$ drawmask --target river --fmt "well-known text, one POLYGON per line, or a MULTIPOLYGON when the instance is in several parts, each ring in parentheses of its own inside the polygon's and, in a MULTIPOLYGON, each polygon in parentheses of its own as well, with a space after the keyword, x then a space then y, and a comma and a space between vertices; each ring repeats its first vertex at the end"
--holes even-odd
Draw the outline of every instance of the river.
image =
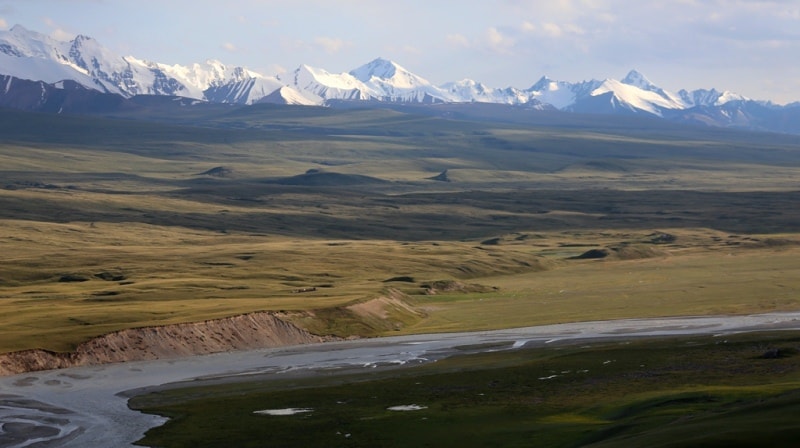
POLYGON ((125 447, 140 439, 147 430, 164 423, 166 419, 130 410, 127 405, 128 397, 138 390, 201 379, 223 381, 258 375, 259 381, 296 374, 311 375, 323 370, 328 375, 333 371, 349 372, 403 364, 431 362, 466 351, 462 347, 469 346, 471 351, 510 349, 547 344, 614 338, 709 334, 719 335, 762 330, 800 330, 800 312, 739 316, 718 316, 636 319, 571 323, 491 331, 404 336, 334 342, 239 352, 232 352, 176 359, 113 364, 37 372, 0 378, 0 448, 47 447, 125 447))

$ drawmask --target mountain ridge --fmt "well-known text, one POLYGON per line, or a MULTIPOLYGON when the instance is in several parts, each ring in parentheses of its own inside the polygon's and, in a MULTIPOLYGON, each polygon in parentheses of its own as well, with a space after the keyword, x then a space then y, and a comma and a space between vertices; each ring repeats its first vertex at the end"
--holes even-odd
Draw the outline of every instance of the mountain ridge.
MULTIPOLYGON (((13 79, 45 83, 44 90, 63 89, 67 80, 74 96, 78 86, 104 94, 112 94, 128 98, 140 95, 180 96, 202 101, 243 105, 262 103, 302 105, 326 105, 332 101, 362 101, 419 104, 465 103, 491 103, 525 106, 530 108, 582 113, 619 114, 642 114, 675 120, 711 125, 771 130, 769 123, 776 115, 779 122, 787 122, 781 113, 793 117, 800 102, 780 106, 767 101, 755 101, 733 92, 711 88, 671 92, 658 86, 637 70, 632 70, 621 80, 612 79, 571 82, 556 80, 543 76, 528 88, 494 88, 470 79, 436 85, 390 60, 379 57, 348 72, 336 74, 306 64, 283 76, 267 76, 242 67, 230 67, 215 59, 186 66, 153 62, 133 56, 118 56, 89 36, 79 35, 70 41, 60 41, 16 24, 9 31, 0 31, 0 73, 5 81, 0 88, 0 105, 19 108, 54 110, 52 105, 45 107, 41 97, 36 98, 34 90, 27 86, 28 102, 20 92, 10 92, 12 86, 22 85, 13 79)), ((61 98, 69 95, 55 95, 51 93, 47 98, 61 98)))

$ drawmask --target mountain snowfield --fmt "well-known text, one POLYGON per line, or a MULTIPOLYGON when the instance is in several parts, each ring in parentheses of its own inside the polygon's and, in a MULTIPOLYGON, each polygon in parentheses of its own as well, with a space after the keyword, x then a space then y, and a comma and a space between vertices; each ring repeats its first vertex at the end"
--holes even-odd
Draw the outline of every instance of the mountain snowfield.
POLYGON ((702 110, 703 118, 691 118, 699 122, 721 121, 752 121, 752 115, 785 107, 799 108, 800 102, 781 107, 765 101, 753 101, 735 93, 713 89, 672 92, 662 89, 634 70, 622 79, 591 80, 573 83, 543 77, 527 89, 490 87, 470 79, 435 85, 392 61, 378 58, 347 73, 331 73, 323 69, 302 65, 292 72, 279 76, 268 76, 240 67, 231 67, 214 60, 183 66, 153 62, 131 56, 118 56, 92 38, 81 35, 70 41, 60 41, 17 25, 7 31, 0 31, 0 74, 6 82, 4 94, 8 95, 14 79, 43 82, 52 88, 63 88, 64 81, 73 81, 88 90, 130 98, 139 95, 163 95, 184 97, 208 102, 247 105, 257 103, 273 103, 303 105, 324 105, 333 100, 426 104, 447 103, 492 103, 521 106, 533 109, 596 113, 630 113, 672 117, 681 112, 702 110), (712 115, 707 108, 716 108, 712 115))

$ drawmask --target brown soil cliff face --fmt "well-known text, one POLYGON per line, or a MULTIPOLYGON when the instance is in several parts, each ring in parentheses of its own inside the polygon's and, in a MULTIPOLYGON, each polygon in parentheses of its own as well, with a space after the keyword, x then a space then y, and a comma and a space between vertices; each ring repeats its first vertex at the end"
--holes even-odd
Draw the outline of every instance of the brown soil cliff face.
POLYGON ((28 350, 0 355, 0 376, 43 370, 131 361, 161 359, 221 352, 322 342, 332 339, 314 335, 280 318, 275 313, 253 313, 244 315, 195 323, 179 324, 123 330, 93 339, 82 344, 72 353, 58 353, 42 350, 28 350))

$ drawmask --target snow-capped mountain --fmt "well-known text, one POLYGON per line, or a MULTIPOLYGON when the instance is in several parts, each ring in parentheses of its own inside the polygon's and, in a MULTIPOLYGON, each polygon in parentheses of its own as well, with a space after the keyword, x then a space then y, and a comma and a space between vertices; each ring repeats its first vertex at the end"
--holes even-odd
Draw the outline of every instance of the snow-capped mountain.
POLYGON ((285 86, 277 78, 264 76, 241 67, 229 67, 218 61, 211 60, 190 66, 170 65, 152 62, 131 56, 123 57, 115 54, 90 37, 80 35, 68 42, 59 41, 17 25, 7 32, 0 32, 0 73, 18 78, 53 83, 64 80, 72 80, 87 88, 128 97, 139 95, 159 95, 180 96, 217 102, 241 104, 251 104, 285 86))
POLYGON ((663 109, 681 109, 683 105, 673 100, 666 94, 651 90, 646 90, 636 86, 612 79, 607 79, 589 94, 592 97, 600 97, 604 96, 609 97, 619 107, 627 109, 632 112, 642 111, 660 116, 663 109))
POLYGON ((532 86, 525 91, 532 97, 543 103, 550 104, 561 110, 567 110, 580 99, 591 95, 592 91, 600 86, 601 82, 594 80, 577 83, 572 83, 554 80, 544 75, 532 86))
POLYGON ((301 92, 309 92, 320 99, 320 104, 327 100, 355 100, 424 103, 437 103, 457 101, 462 99, 448 93, 445 89, 435 86, 423 78, 410 72, 393 61, 378 58, 348 73, 334 74, 323 69, 302 65, 283 80, 289 85, 301 92))
POLYGON ((397 102, 431 103, 455 101, 461 98, 450 97, 445 90, 435 86, 425 79, 410 72, 396 63, 382 58, 378 58, 349 72, 352 77, 361 82, 379 95, 378 100, 397 102))
POLYGON ((305 65, 301 65, 284 79, 279 78, 289 86, 301 92, 306 92, 319 99, 320 104, 325 100, 335 99, 350 100, 370 100, 375 98, 376 92, 372 92, 368 87, 349 74, 333 74, 323 69, 315 68, 305 65))
POLYGON ((446 83, 439 87, 446 91, 449 97, 462 100, 460 102, 476 102, 495 103, 516 105, 529 103, 531 99, 530 95, 523 91, 514 88, 498 89, 487 86, 485 84, 469 79, 464 79, 460 81, 446 83))
POLYGON ((735 94, 713 90, 671 93, 659 88, 637 71, 632 71, 621 81, 612 80, 571 83, 543 77, 526 91, 514 88, 496 89, 469 79, 437 86, 390 60, 378 58, 347 73, 334 74, 322 69, 303 65, 283 78, 266 76, 241 67, 229 67, 219 61, 211 60, 189 66, 163 64, 128 56, 123 57, 115 54, 90 37, 80 35, 67 43, 16 25, 11 30, 0 33, 0 73, 17 78, 52 83, 69 79, 87 88, 128 97, 145 94, 180 96, 220 103, 251 104, 268 97, 294 104, 322 104, 329 100, 360 100, 419 103, 484 102, 515 105, 544 103, 562 110, 587 110, 586 103, 591 103, 594 112, 607 112, 597 105, 608 103, 609 107, 658 115, 665 109, 682 109, 697 105, 721 105, 728 101, 743 99, 735 94))
POLYGON ((683 89, 677 92, 681 99, 688 107, 703 106, 720 106, 732 101, 749 101, 749 99, 741 95, 728 91, 720 92, 715 89, 700 89, 689 92, 683 89))
POLYGON ((68 58, 69 50, 69 45, 55 40, 43 35, 29 31, 20 26, 15 26, 9 31, 0 33, 0 67, 3 75, 11 76, 15 78, 53 83, 68 79, 74 80, 80 84, 94 88, 94 81, 88 73, 68 58))
POLYGON ((183 97, 209 102, 245 105, 264 102, 303 105, 323 105, 332 101, 362 101, 423 104, 454 103, 491 103, 585 113, 622 114, 646 114, 675 120, 744 127, 753 122, 765 127, 771 121, 760 119, 767 113, 773 117, 789 109, 796 114, 795 107, 754 101, 732 92, 713 89, 683 90, 674 93, 659 87, 642 74, 632 69, 623 79, 588 80, 574 83, 542 77, 528 89, 490 87, 470 79, 436 85, 390 60, 378 58, 346 73, 333 73, 306 65, 279 77, 268 76, 240 67, 228 66, 219 61, 212 60, 187 66, 158 63, 131 56, 119 56, 90 37, 80 35, 70 41, 60 41, 17 25, 7 31, 0 31, 0 74, 4 89, 0 89, 0 105, 37 110, 65 110, 65 104, 83 104, 89 99, 112 95, 128 98, 140 95, 162 95, 183 97))

